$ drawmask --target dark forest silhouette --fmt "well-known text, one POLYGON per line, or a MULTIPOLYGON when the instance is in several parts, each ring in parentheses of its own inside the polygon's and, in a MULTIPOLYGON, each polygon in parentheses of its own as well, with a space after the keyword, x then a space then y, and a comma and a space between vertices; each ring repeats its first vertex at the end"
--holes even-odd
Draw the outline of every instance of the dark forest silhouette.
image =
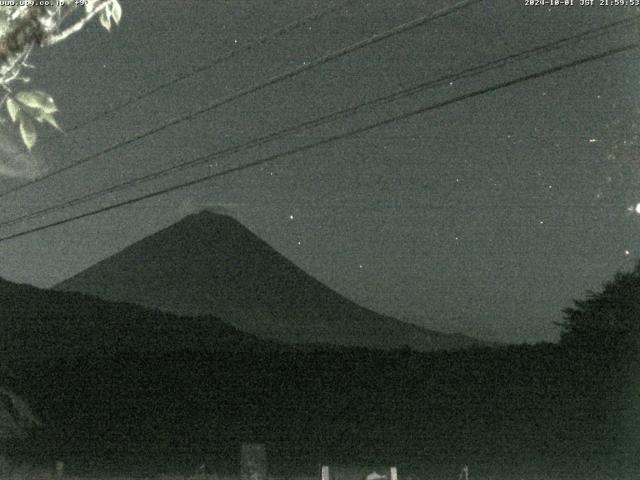
POLYGON ((640 338, 640 261, 631 272, 618 272, 613 279, 605 284, 600 292, 588 291, 585 300, 574 300, 574 306, 564 309, 564 321, 561 325, 563 329, 561 341, 564 345, 573 345, 587 350, 593 349, 613 351, 622 349, 630 353, 637 349, 640 338))
MULTIPOLYGON (((25 342, 32 350, 14 358, 12 388, 29 402, 45 423, 28 441, 16 441, 10 448, 14 458, 65 459, 71 470, 89 464, 124 471, 154 463, 156 469, 187 468, 205 461, 217 468, 236 469, 238 445, 245 440, 267 442, 273 472, 312 471, 318 463, 384 462, 436 471, 444 465, 472 464, 477 472, 637 472, 639 423, 638 314, 640 307, 640 263, 631 273, 619 273, 597 293, 591 292, 565 311, 561 343, 473 348, 459 351, 419 352, 407 348, 389 351, 323 346, 304 350, 267 342, 219 327, 227 336, 219 346, 212 337, 190 345, 186 335, 176 348, 169 348, 164 335, 156 335, 147 349, 130 350, 130 339, 118 346, 117 328, 104 338, 113 348, 60 350, 60 355, 41 357, 41 344, 25 342)), ((52 306, 48 316, 40 317, 39 329, 65 319, 64 302, 92 299, 82 295, 40 290, 3 282, 1 300, 6 309, 5 322, 17 323, 39 296, 52 306)), ((128 319, 145 323, 158 314, 170 324, 172 316, 125 304, 112 304, 94 299, 94 308, 85 308, 86 321, 95 323, 97 314, 119 317, 112 326, 125 325, 128 319)), ((30 335, 27 325, 13 330, 13 335, 30 335)))

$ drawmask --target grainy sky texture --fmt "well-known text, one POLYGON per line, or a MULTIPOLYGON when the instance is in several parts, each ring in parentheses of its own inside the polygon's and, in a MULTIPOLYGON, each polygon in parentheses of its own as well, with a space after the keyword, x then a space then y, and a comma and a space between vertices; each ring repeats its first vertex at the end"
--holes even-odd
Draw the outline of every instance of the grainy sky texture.
MULTIPOLYGON (((633 209, 640 199, 639 129, 640 53, 632 50, 481 95, 193 187, 0 244, 0 275, 10 280, 48 287, 192 212, 211 207, 228 212, 309 273, 362 305, 434 328, 505 341, 557 340, 561 309, 640 257, 640 217, 633 209)), ((23 166, 2 158, 0 193, 28 181, 14 172, 52 171, 327 54, 456 2, 452 1, 380 0, 347 2, 347 6, 261 44, 111 114, 101 113, 172 79, 188 73, 287 24, 341 2, 302 0, 179 0, 124 0, 122 25, 109 34, 96 23, 59 45, 33 54, 32 84, 52 94, 60 107, 62 129, 82 126, 64 135, 46 131, 23 166)), ((524 0, 488 0, 329 62, 123 147, 69 171, 0 198, 2 221, 288 127, 399 90, 640 14, 637 8, 605 6, 526 6, 524 0)), ((6 235, 325 138, 396 115, 638 41, 637 21, 480 74, 448 83, 387 104, 361 110, 356 115, 232 155, 3 230, 6 235)), ((4 125, 0 154, 11 150, 12 126, 4 125)))

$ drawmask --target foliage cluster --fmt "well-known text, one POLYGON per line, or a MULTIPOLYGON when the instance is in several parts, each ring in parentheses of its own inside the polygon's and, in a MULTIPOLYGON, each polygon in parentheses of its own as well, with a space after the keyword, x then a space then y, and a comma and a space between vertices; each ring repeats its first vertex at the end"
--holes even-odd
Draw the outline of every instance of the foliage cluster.
POLYGON ((64 2, 54 6, 30 5, 0 8, 0 86, 5 93, 0 100, 0 107, 3 103, 10 119, 18 125, 21 137, 26 147, 31 150, 37 139, 36 123, 45 123, 59 130, 60 129, 54 116, 57 110, 54 100, 50 95, 40 90, 20 90, 15 86, 29 83, 31 79, 23 74, 24 68, 34 68, 27 62, 34 46, 49 46, 64 40, 81 29, 96 16, 104 28, 110 30, 113 24, 119 24, 122 14, 121 4, 116 0, 85 0, 81 2, 64 2))

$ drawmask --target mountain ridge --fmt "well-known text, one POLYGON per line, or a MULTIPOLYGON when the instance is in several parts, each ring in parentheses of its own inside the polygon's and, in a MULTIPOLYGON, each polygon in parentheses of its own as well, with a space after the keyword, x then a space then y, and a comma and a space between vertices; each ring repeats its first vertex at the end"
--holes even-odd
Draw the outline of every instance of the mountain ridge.
POLYGON ((135 303, 177 314, 190 316, 215 315, 230 325, 259 337, 294 344, 322 343, 335 345, 390 349, 405 347, 424 350, 464 348, 483 343, 475 339, 436 332, 374 312, 344 297, 305 272, 229 215, 203 211, 189 216, 129 246, 53 287, 57 290, 78 291, 109 300, 135 303))
POLYGON ((0 277, 0 328, 2 332, 0 343, 6 361, 72 357, 85 354, 110 355, 117 351, 135 350, 141 352, 164 353, 182 349, 191 349, 197 351, 215 351, 221 349, 250 349, 264 347, 270 348, 270 344, 226 324, 214 316, 202 316, 190 318, 124 302, 111 302, 82 293, 56 291, 10 282, 0 277))

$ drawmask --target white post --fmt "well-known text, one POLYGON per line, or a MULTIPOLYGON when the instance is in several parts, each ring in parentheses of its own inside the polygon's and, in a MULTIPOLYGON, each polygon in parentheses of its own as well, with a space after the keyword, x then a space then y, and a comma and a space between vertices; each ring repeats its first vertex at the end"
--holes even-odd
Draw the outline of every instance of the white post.
POLYGON ((468 465, 464 465, 461 471, 459 476, 459 480, 468 480, 468 474, 469 470, 468 465))
POLYGON ((321 471, 321 480, 330 480, 330 477, 329 466, 322 466, 321 471))
POLYGON ((398 480, 397 467, 390 467, 390 480, 398 480))

